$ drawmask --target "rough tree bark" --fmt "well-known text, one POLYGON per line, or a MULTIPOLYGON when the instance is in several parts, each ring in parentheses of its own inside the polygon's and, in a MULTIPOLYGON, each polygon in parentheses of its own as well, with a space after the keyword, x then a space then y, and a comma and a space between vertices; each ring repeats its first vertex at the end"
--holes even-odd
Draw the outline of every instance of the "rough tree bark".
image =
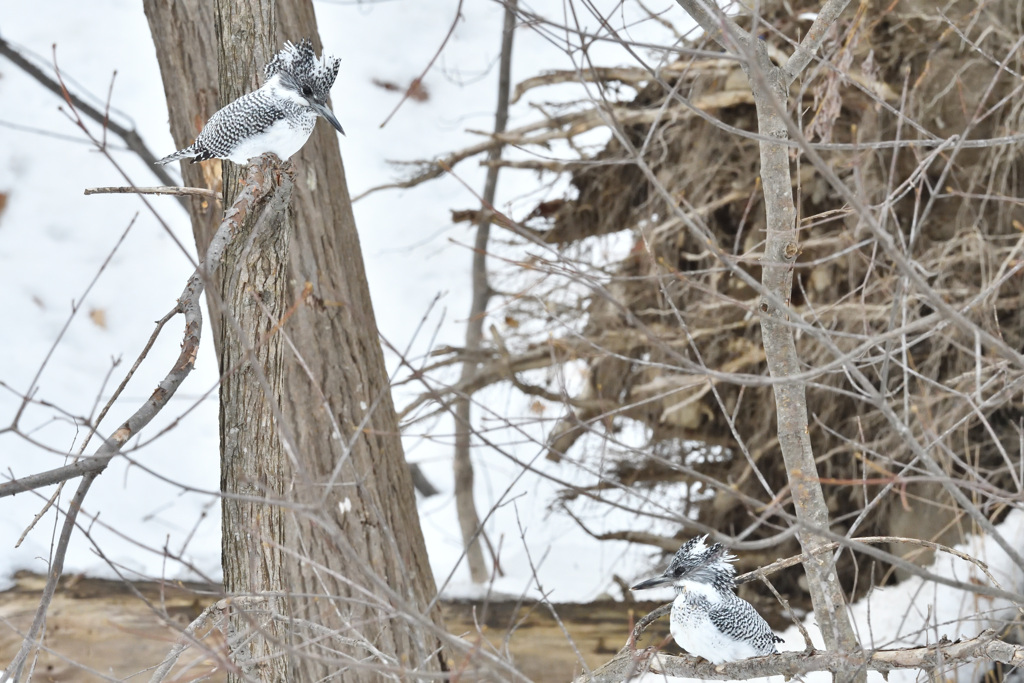
MULTIPOLYGON (((426 554, 377 334, 336 135, 320 124, 307 144, 293 159, 294 175, 268 168, 279 186, 259 221, 246 223, 235 237, 207 300, 220 325, 216 332, 222 373, 221 404, 224 577, 229 593, 263 596, 233 622, 244 647, 237 660, 242 675, 264 681, 379 680, 381 666, 408 676, 444 668, 436 630, 441 624, 438 608, 430 606, 436 591, 426 554)), ((217 107, 258 85, 264 63, 286 41, 310 37, 321 52, 310 1, 222 0, 212 7, 196 0, 146 0, 145 4, 160 61, 176 145, 186 146, 217 107)), ((220 161, 185 168, 186 182, 215 187, 220 161)), ((193 205, 193 228, 201 253, 210 235, 203 207, 193 205)), ((226 206, 237 192, 238 169, 225 163, 226 206)))

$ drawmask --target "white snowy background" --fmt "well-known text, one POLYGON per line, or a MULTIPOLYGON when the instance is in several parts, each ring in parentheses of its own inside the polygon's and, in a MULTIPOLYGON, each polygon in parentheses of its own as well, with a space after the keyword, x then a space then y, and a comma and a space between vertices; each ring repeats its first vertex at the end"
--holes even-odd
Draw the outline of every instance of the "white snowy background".
MULTIPOLYGON (((83 196, 86 187, 125 184, 110 163, 92 148, 58 108, 62 102, 4 59, 0 59, 0 191, 9 196, 0 221, 0 415, 0 429, 11 423, 21 400, 79 299, 127 228, 131 228, 48 359, 34 397, 61 409, 30 406, 19 419, 22 435, 0 432, 0 468, 4 477, 22 476, 63 464, 84 437, 67 416, 95 414, 148 340, 154 321, 170 310, 192 269, 188 258, 135 196, 83 196)), ((441 44, 456 13, 457 0, 383 0, 376 2, 319 2, 316 6, 324 50, 343 59, 333 96, 334 111, 348 134, 340 143, 352 196, 395 179, 402 173, 387 161, 431 158, 481 140, 467 131, 492 129, 503 8, 495 2, 465 2, 456 30, 425 82, 427 102, 408 101, 385 128, 379 127, 401 96, 372 84, 375 78, 404 86, 420 73, 441 44)), ((82 519, 90 538, 79 532, 72 543, 65 571, 112 577, 112 564, 128 578, 220 578, 216 359, 207 333, 194 373, 130 452, 131 464, 119 458, 92 486, 82 519)), ((414 189, 378 192, 354 204, 376 314, 382 337, 420 359, 432 345, 461 345, 468 306, 471 229, 451 222, 450 209, 476 208, 476 199, 459 181, 447 176, 414 189)), ((49 66, 55 43, 57 59, 76 94, 91 93, 101 105, 116 70, 111 102, 116 120, 133 125, 158 156, 174 150, 153 42, 140 3, 129 0, 53 0, 40 4, 1 0, 2 36, 49 66)), ((604 594, 621 595, 611 576, 634 578, 648 570, 654 553, 648 548, 593 540, 564 515, 548 511, 556 486, 492 451, 475 450, 479 510, 498 506, 486 524, 489 537, 500 546, 504 573, 494 590, 560 601, 584 601, 604 594)), ((420 502, 421 520, 436 579, 449 595, 470 593, 451 494, 450 426, 425 439, 415 427, 406 438, 407 453, 443 493, 420 502)), ((915 633, 931 608, 981 611, 975 599, 921 584, 875 592, 873 605, 856 607, 863 638, 877 646, 893 643, 896 633, 915 633)), ((20 568, 44 573, 59 520, 51 510, 16 548, 16 544, 51 490, 0 500, 0 582, 20 568)), ((104 424, 113 429, 145 399, 178 352, 182 324, 173 319, 104 424)), ((526 27, 516 34, 513 82, 553 68, 574 68, 566 54, 541 34, 526 27)), ((593 3, 630 38, 670 45, 674 35, 654 21, 636 24, 637 8, 605 0, 593 3)), ((506 170, 499 183, 499 208, 518 208, 559 193, 556 187, 538 195, 535 175, 506 170)), ((150 198, 179 242, 193 249, 186 212, 171 198, 150 198)), ((570 480, 579 473, 543 459, 540 445, 521 439, 508 448, 544 472, 570 480)), ((1009 589, 1021 589, 1021 575, 983 539, 974 548, 1009 589)), ((497 414, 526 415, 527 402, 504 390, 489 390, 480 397, 497 414)), ((633 64, 633 58, 612 42, 597 42, 589 52, 595 65, 633 64)), ((978 632, 985 624, 957 624, 959 614, 943 613, 928 639, 978 632)), ((150 170, 129 151, 113 153, 137 185, 157 184, 150 170)), ((473 160, 456 168, 458 176, 477 192, 483 185, 483 171, 473 160)), ((582 85, 546 89, 537 99, 562 101, 587 95, 582 85)), ((588 521, 600 531, 638 525, 623 512, 588 521)), ((681 10, 669 0, 652 5, 680 29, 688 26, 681 10)), ((536 119, 527 97, 512 108, 510 128, 536 119)), ((563 2, 537 0, 530 9, 564 22, 563 2)), ((1004 528, 1023 547, 1021 515, 1015 512, 1004 528)), ((397 392, 396 405, 406 405, 419 386, 397 392)), ((609 237, 595 247, 614 252, 624 244, 609 237)), ((579 15, 586 29, 599 30, 595 16, 579 15)), ((803 646, 792 628, 785 649, 803 646)), ((965 565, 947 569, 966 577, 965 565)), ((623 435, 639 445, 643 436, 623 435)))

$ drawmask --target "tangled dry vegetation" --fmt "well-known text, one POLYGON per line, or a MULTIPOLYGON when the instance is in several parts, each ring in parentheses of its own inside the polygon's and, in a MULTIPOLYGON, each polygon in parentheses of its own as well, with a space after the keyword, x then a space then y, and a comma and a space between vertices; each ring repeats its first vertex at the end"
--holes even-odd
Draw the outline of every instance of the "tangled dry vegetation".
MULTIPOLYGON (((793 150, 802 242, 791 303, 807 327, 797 332, 799 353, 809 374, 811 437, 837 533, 908 536, 954 543, 970 526, 947 493, 912 460, 911 438, 924 446, 993 520, 1020 494, 1022 369, 983 349, 975 335, 942 321, 896 266, 898 256, 912 261, 945 302, 1016 350, 1024 344, 1021 262, 1024 258, 1024 166, 1021 140, 969 147, 960 142, 1008 137, 1024 129, 1021 37, 1024 33, 1024 10, 1018 2, 994 3, 873 0, 849 7, 823 51, 828 63, 814 65, 793 86, 793 118, 818 149, 835 178, 831 180, 793 150), (854 358, 912 432, 899 434, 864 397, 820 340, 822 335, 854 358), (897 255, 887 250, 864 228, 862 219, 835 190, 836 178, 857 194, 895 238, 897 255), (883 146, 875 142, 922 141, 921 145, 883 146)), ((756 291, 728 268, 668 205, 669 199, 705 228, 722 252, 759 282, 764 229, 757 140, 727 128, 756 132, 755 112, 746 77, 737 63, 703 54, 665 65, 655 80, 643 69, 596 69, 588 76, 607 92, 628 84, 636 98, 565 116, 508 135, 523 145, 574 135, 614 119, 621 133, 597 153, 567 164, 537 161, 532 168, 571 173, 572 196, 539 206, 524 223, 539 239, 569 251, 590 236, 630 231, 636 245, 580 310, 577 336, 557 349, 533 347, 538 358, 586 358, 590 379, 550 435, 551 458, 588 459, 577 438, 588 430, 610 430, 619 419, 640 420, 652 436, 646 457, 624 456, 611 468, 618 480, 639 488, 667 480, 698 483, 693 498, 680 504, 712 528, 735 534, 764 519, 752 539, 777 533, 771 510, 788 503, 787 480, 776 439, 776 420, 760 336, 756 291), (696 443, 718 446, 727 457, 693 458, 696 443), (639 153, 665 192, 659 192, 635 160, 639 153), (771 500, 752 468, 753 462, 778 498, 771 500)), ((762 2, 763 38, 775 49, 790 48, 809 25, 792 2, 762 2)), ((534 86, 579 77, 574 74, 550 74, 521 85, 517 97, 534 86)), ((848 557, 843 565, 845 586, 867 585, 848 557)), ((533 368, 529 353, 505 367, 533 368)), ((795 541, 768 554, 798 553, 795 541)), ((747 564, 761 564, 768 558, 745 552, 747 564)), ((690 46, 714 52, 712 44, 690 46)))

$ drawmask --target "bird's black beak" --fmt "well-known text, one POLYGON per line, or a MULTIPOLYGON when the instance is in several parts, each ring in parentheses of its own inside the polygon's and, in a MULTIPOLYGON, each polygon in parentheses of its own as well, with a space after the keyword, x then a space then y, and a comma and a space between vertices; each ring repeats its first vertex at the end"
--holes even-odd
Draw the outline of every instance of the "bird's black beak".
POLYGON ((652 588, 673 582, 673 577, 665 575, 661 575, 641 582, 631 587, 631 590, 640 590, 652 588))
POLYGON ((325 106, 311 101, 310 104, 319 115, 323 117, 334 127, 341 133, 344 135, 344 131, 340 123, 331 111, 325 106))

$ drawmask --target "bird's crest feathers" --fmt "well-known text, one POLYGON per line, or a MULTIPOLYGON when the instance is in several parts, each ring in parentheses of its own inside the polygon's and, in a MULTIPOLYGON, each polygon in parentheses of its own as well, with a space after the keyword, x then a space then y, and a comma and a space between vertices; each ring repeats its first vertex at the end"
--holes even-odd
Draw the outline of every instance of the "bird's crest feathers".
POLYGON ((702 535, 691 539, 678 550, 674 557, 674 561, 702 564, 707 564, 719 560, 726 563, 731 563, 737 559, 720 543, 714 543, 709 547, 706 543, 707 535, 702 535))
POLYGON ((720 590, 732 590, 734 586, 735 569, 732 563, 736 559, 721 543, 715 543, 710 546, 706 544, 707 534, 690 540, 679 549, 666 570, 664 575, 679 578, 685 577, 690 580, 708 584, 720 590))
POLYGON ((265 67, 265 79, 269 80, 274 76, 280 74, 285 75, 299 86, 306 85, 310 86, 316 99, 321 102, 325 101, 336 79, 341 59, 326 55, 317 58, 309 38, 303 38, 297 46, 289 41, 285 43, 283 48, 277 53, 265 67))

